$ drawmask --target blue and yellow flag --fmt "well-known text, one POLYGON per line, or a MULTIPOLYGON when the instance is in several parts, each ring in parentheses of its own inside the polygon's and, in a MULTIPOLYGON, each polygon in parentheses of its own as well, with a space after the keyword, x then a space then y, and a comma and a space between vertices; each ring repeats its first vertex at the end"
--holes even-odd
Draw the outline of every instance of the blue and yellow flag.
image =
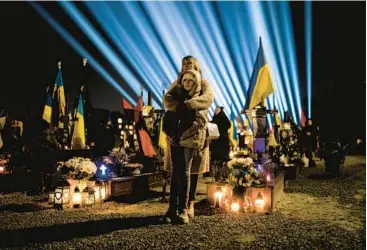
POLYGON ((77 120, 75 123, 75 125, 72 138, 72 147, 83 148, 85 147, 85 140, 86 142, 85 135, 84 115, 83 103, 82 96, 81 94, 79 97, 77 113, 76 116, 77 120))
POLYGON ((43 117, 42 115, 43 120, 44 120, 50 124, 51 124, 52 112, 52 98, 50 94, 48 92, 47 94, 47 100, 45 105, 44 108, 43 117))
POLYGON ((265 57, 262 45, 261 38, 260 39, 260 43, 258 52, 253 71, 250 82, 250 85, 247 94, 246 109, 252 109, 258 105, 263 105, 264 102, 267 96, 274 92, 274 88, 273 83, 271 78, 269 66, 265 57))
POLYGON ((229 130, 229 138, 231 141, 234 147, 237 148, 238 143, 237 138, 237 129, 235 121, 236 121, 236 117, 233 108, 233 102, 230 107, 231 112, 230 115, 230 120, 231 126, 229 130))
POLYGON ((61 62, 59 62, 58 65, 58 70, 54 84, 53 93, 53 97, 52 95, 54 105, 53 106, 53 110, 55 113, 51 115, 53 116, 55 125, 59 124, 59 119, 61 116, 65 116, 66 112, 65 113, 66 105, 66 101, 65 97, 63 80, 61 68, 61 62))

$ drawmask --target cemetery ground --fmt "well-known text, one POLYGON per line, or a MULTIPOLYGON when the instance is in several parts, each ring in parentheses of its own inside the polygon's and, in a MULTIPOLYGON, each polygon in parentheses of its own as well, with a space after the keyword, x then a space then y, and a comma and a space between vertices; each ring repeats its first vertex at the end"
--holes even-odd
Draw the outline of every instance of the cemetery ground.
POLYGON ((57 210, 47 203, 47 194, 28 196, 23 193, 0 193, 0 249, 7 249, 349 249, 366 249, 366 167, 365 156, 347 156, 342 177, 330 178, 324 175, 324 163, 317 160, 317 168, 305 168, 297 180, 286 181, 285 192, 273 213, 260 214, 233 213, 211 208, 206 203, 206 179, 201 180, 198 192, 195 217, 189 225, 177 225, 163 224, 161 220, 168 206, 168 202, 162 202, 160 196, 161 189, 155 189, 148 198, 132 203, 125 199, 110 201, 89 207, 61 210, 57 210))

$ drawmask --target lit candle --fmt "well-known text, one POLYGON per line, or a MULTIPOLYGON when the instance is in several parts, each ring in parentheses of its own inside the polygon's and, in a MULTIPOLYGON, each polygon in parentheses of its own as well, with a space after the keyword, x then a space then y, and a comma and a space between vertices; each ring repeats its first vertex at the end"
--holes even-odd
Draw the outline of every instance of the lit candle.
POLYGON ((265 202, 263 199, 262 194, 260 193, 258 193, 257 198, 255 202, 257 212, 262 212, 264 208, 265 202))
POLYGON ((238 212, 240 207, 238 202, 233 202, 231 205, 231 210, 234 212, 238 212))
POLYGON ((266 180, 268 184, 271 180, 270 174, 267 174, 266 179, 266 180))
POLYGON ((81 205, 81 194, 79 189, 78 186, 77 186, 74 191, 73 197, 73 201, 74 207, 77 207, 81 205))
POLYGON ((220 191, 218 191, 214 193, 215 203, 214 207, 218 208, 221 207, 223 193, 220 191))

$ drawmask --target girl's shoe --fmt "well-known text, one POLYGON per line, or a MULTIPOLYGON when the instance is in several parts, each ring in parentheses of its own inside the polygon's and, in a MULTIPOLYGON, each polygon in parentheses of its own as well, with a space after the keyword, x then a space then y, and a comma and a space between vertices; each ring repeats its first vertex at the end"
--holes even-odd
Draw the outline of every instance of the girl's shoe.
POLYGON ((191 218, 195 217, 194 216, 194 203, 195 203, 194 201, 190 201, 189 204, 188 210, 187 214, 188 212, 188 217, 191 218))

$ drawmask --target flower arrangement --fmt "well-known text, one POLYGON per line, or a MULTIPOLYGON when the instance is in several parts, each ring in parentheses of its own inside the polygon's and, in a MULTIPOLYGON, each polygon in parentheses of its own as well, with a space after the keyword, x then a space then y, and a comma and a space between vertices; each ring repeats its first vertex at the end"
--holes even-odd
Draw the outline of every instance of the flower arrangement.
POLYGON ((228 178, 231 185, 235 187, 241 186, 244 187, 250 187, 254 184, 259 184, 264 183, 264 177, 261 171, 259 171, 255 169, 253 160, 249 157, 245 158, 235 158, 227 163, 227 165, 230 171, 229 178, 228 178))
POLYGON ((121 165, 128 160, 127 155, 124 149, 125 148, 119 147, 115 147, 117 148, 113 148, 109 153, 109 157, 104 157, 104 161, 108 164, 117 164, 121 165))
POLYGON ((65 162, 58 162, 57 165, 57 171, 62 173, 66 178, 78 180, 86 180, 92 177, 96 174, 97 170, 96 166, 90 159, 86 158, 79 157, 75 157, 65 162))

